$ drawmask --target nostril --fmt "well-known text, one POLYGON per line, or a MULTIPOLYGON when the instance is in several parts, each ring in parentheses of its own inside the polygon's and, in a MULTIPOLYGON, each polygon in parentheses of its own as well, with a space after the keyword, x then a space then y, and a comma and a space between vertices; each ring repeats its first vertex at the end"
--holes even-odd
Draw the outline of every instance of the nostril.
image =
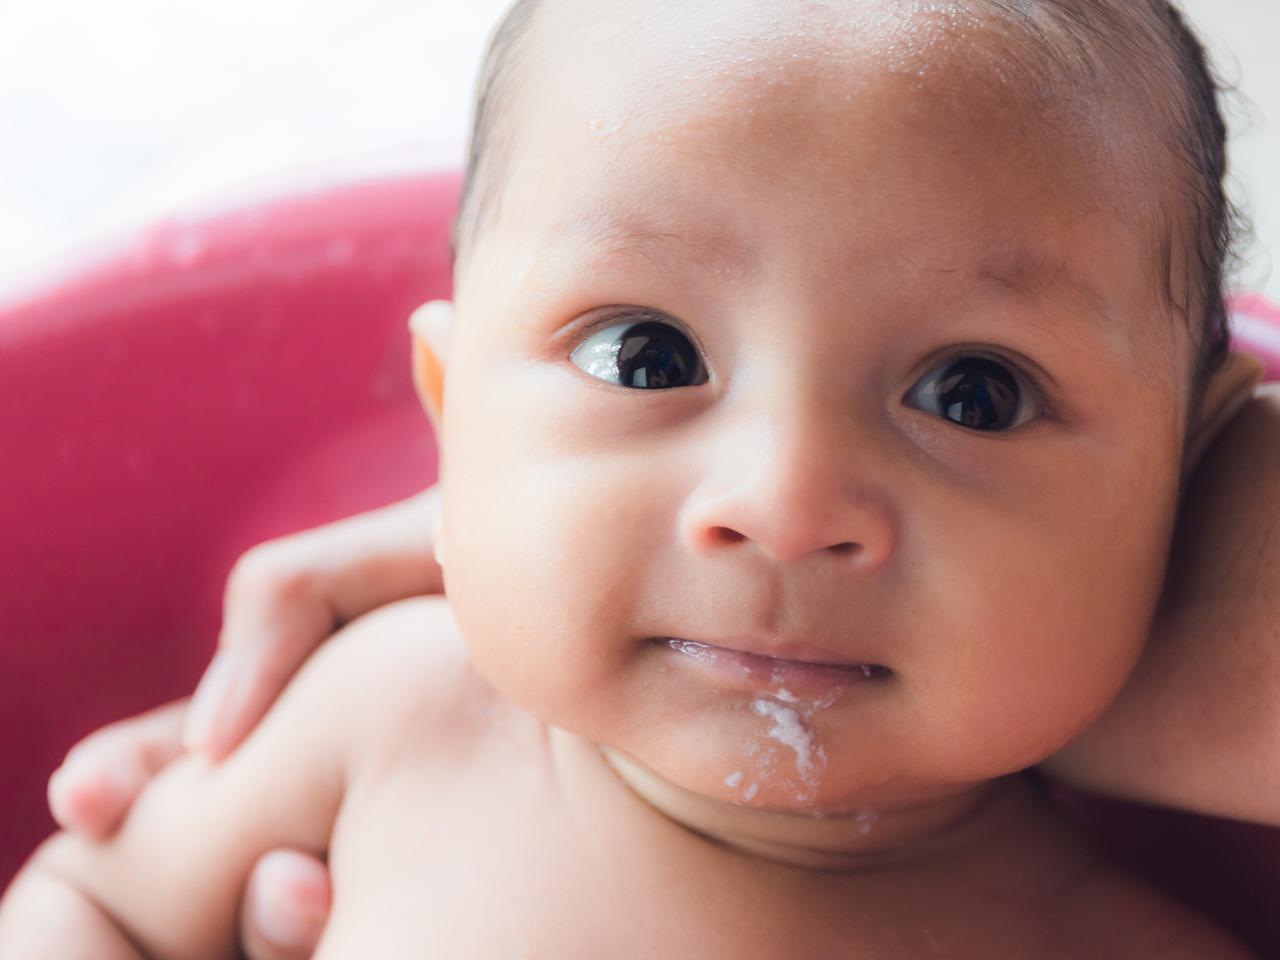
POLYGON ((709 539, 716 542, 725 543, 736 543, 745 539, 746 536, 728 527, 717 526, 712 528, 708 533, 709 539))
MULTIPOLYGON (((747 539, 745 535, 731 528, 720 526, 710 527, 707 533, 707 538, 711 543, 730 544, 737 543, 747 539)), ((862 544, 847 541, 830 545, 827 549, 840 556, 848 556, 858 554, 862 549, 862 544)))

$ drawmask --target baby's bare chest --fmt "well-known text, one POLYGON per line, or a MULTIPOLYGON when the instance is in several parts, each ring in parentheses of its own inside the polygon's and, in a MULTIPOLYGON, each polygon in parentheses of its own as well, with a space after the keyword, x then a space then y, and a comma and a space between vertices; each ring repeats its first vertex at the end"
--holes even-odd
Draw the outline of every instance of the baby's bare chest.
MULTIPOLYGON (((1132 891, 1110 887, 1095 907, 1079 908, 1087 882, 1073 891, 1071 905, 1005 897, 998 875, 952 883, 945 876, 859 887, 827 875, 787 868, 758 869, 671 825, 603 804, 571 802, 544 764, 507 758, 506 762, 465 762, 448 770, 429 762, 403 764, 352 798, 339 819, 330 853, 335 895, 333 914, 316 960, 346 960, 351 957, 564 960, 605 957, 734 960, 859 958, 1058 958, 1151 955, 1127 947, 1132 891)), ((1144 924, 1182 929, 1183 918, 1140 896, 1144 924)), ((1234 954, 1201 948, 1186 957, 1236 959, 1234 954)))
POLYGON ((786 902, 770 902, 769 890, 745 887, 738 878, 707 873, 705 860, 661 839, 646 850, 646 825, 587 823, 533 765, 520 769, 466 768, 444 783, 429 770, 401 772, 359 801, 339 820, 331 853, 335 911, 316 960, 357 957, 561 960, 612 958, 724 958, 844 956, 827 950, 796 952, 786 902))

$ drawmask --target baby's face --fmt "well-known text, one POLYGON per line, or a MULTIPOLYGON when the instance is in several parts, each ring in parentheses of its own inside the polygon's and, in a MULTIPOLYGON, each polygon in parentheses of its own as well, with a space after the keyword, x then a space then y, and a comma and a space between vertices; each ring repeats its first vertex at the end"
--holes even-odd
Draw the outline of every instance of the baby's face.
POLYGON ((682 20, 677 35, 646 19, 581 27, 546 16, 499 215, 481 235, 460 280, 446 391, 443 471, 448 594, 478 667, 508 696, 550 723, 618 749, 678 785, 715 798, 780 809, 839 809, 919 802, 1035 763, 1083 730, 1119 692, 1136 660, 1158 593, 1176 504, 1189 348, 1156 303, 1148 259, 1136 234, 1121 225, 1088 137, 1061 135, 984 61, 984 27, 917 18, 909 30, 815 23, 778 32, 740 8, 731 22, 682 20))

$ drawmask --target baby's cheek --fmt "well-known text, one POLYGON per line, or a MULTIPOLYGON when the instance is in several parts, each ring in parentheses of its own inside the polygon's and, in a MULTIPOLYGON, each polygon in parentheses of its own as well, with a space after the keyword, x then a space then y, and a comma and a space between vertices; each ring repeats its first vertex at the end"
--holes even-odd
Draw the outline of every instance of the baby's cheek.
POLYGON ((947 509, 946 523, 924 534, 928 567, 921 575, 934 586, 915 603, 913 675, 903 678, 933 732, 939 761, 996 765, 992 775, 1030 765, 1083 730, 1119 694, 1141 651, 1160 583, 1166 526, 1160 509, 1137 509, 1082 490, 1078 500, 1065 488, 1048 508, 1011 509, 1007 505, 947 509))
POLYGON ((582 473, 599 474, 592 466, 551 456, 535 461, 527 459, 446 492, 448 543, 445 586, 476 666, 508 697, 549 722, 574 728, 573 716, 591 713, 625 658, 632 636, 634 593, 627 588, 639 572, 635 565, 644 545, 635 543, 635 530, 644 528, 628 519, 625 496, 613 504, 608 484, 585 484, 582 473))

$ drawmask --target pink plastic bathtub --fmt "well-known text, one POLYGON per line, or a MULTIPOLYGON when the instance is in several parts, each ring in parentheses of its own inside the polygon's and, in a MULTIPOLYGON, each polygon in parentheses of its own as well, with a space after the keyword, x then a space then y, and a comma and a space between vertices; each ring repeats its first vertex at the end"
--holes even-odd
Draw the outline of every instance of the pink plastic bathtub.
MULTIPOLYGON (((212 651, 224 578, 236 556, 257 541, 404 497, 435 479, 435 451, 411 390, 405 320, 414 305, 450 294, 445 238, 459 183, 455 173, 352 179, 202 216, 167 221, 0 304, 0 842, 0 887, 53 824, 45 811, 44 782, 73 741, 96 726, 190 691, 212 651)), ((1116 852, 1179 896, 1220 919, 1266 955, 1280 956, 1280 924, 1271 896, 1280 883, 1280 832, 1062 793, 1068 808, 1116 852)), ((1280 314, 1256 299, 1237 303, 1237 338, 1266 359, 1273 377, 1280 376, 1280 314)))

